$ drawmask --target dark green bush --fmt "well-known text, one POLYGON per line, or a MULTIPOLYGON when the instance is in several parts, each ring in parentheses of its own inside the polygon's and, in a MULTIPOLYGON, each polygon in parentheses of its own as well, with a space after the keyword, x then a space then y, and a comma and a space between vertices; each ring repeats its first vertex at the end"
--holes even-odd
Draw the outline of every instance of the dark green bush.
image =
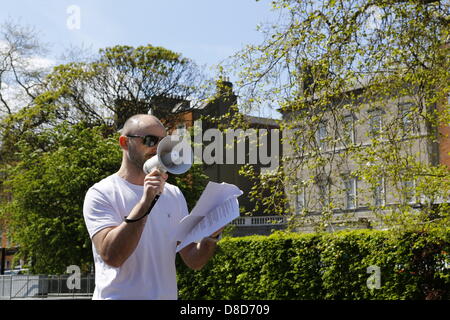
POLYGON ((179 293, 180 299, 343 299, 353 300, 364 299, 450 299, 450 231, 438 233, 406 232, 400 235, 394 235, 388 231, 359 230, 325 234, 300 234, 279 232, 267 237, 263 236, 254 236, 238 238, 225 238, 220 242, 216 255, 201 271, 193 271, 184 266, 181 259, 177 259, 179 293), (379 267, 380 285, 377 289, 371 281, 375 275, 370 266, 379 267))

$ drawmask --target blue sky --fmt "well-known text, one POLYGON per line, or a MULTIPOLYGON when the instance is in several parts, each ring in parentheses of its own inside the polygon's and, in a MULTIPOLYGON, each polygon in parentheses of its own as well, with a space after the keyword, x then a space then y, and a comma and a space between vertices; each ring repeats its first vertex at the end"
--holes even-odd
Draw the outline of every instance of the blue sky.
MULTIPOLYGON (((50 52, 45 58, 54 63, 71 47, 84 47, 95 53, 101 48, 117 45, 127 45, 136 46, 150 44, 167 48, 193 60, 200 65, 212 76, 216 75, 215 66, 247 44, 255 44, 263 41, 263 35, 256 30, 258 24, 273 22, 278 15, 271 10, 271 0, 126 0, 16 0, 3 2, 0 8, 0 24, 8 19, 21 25, 34 27, 40 34, 40 40, 50 44, 50 52), (79 13, 79 20, 75 20, 77 12, 70 10, 74 6, 79 13), (80 22, 74 28, 74 21, 80 22)), ((280 118, 278 113, 263 107, 253 115, 280 118)))
POLYGON ((9 18, 21 24, 35 27, 41 34, 41 39, 51 44, 51 53, 56 57, 70 46, 82 46, 93 49, 96 53, 98 48, 122 44, 135 46, 147 44, 162 46, 180 53, 200 64, 209 67, 219 63, 248 43, 256 43, 262 40, 262 35, 255 30, 258 23, 269 21, 274 14, 271 10, 270 1, 240 0, 130 0, 126 1, 88 0, 15 0, 2 3, 0 11, 0 23, 9 18), (80 10, 79 29, 75 28, 70 29, 67 25, 67 21, 74 17, 74 11, 66 11, 73 5, 80 10))

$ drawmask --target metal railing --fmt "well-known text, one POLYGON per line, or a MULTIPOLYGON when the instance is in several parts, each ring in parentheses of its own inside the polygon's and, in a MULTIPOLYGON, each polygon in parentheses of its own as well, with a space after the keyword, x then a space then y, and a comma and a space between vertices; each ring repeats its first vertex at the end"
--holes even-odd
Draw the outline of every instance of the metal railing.
POLYGON ((287 223, 287 217, 281 216, 249 216, 247 217, 240 217, 235 219, 232 223, 233 224, 237 226, 265 226, 282 225, 287 223))
POLYGON ((80 277, 79 285, 74 287, 69 278, 69 275, 4 275, 0 276, 0 300, 25 299, 46 299, 50 298, 57 299, 90 299, 95 287, 95 279, 94 274, 87 274, 80 277))

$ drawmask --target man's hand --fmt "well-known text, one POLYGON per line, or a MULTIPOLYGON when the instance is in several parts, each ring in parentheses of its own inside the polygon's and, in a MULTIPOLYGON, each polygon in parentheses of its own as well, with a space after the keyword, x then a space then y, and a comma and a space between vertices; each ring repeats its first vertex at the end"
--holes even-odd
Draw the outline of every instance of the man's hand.
POLYGON ((194 270, 200 270, 208 261, 214 254, 217 244, 218 240, 216 237, 224 230, 224 226, 207 237, 203 238, 199 243, 192 243, 184 248, 180 250, 180 254, 185 264, 190 268, 194 270))
POLYGON ((153 169, 150 173, 145 176, 144 182, 144 186, 143 201, 146 203, 152 201, 157 194, 161 194, 163 192, 165 183, 168 177, 167 173, 159 171, 158 169, 153 169))

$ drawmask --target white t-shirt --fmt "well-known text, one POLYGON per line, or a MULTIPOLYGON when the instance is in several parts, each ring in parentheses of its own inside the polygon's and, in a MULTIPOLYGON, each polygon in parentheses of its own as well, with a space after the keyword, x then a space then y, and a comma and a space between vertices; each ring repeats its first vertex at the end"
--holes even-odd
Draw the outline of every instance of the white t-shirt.
MULTIPOLYGON (((188 208, 184 197, 179 188, 166 182, 163 192, 148 217, 139 242, 135 250, 127 260, 118 268, 107 265, 97 252, 94 245, 92 246, 95 265, 95 279, 96 285, 92 299, 177 299, 177 288, 175 263, 176 251, 176 240, 174 236, 175 229, 179 221, 188 214, 188 208)), ((143 186, 131 184, 117 174, 113 174, 92 186, 86 194, 83 211, 86 225, 91 239, 99 231, 107 227, 120 225, 142 197, 143 186)))

